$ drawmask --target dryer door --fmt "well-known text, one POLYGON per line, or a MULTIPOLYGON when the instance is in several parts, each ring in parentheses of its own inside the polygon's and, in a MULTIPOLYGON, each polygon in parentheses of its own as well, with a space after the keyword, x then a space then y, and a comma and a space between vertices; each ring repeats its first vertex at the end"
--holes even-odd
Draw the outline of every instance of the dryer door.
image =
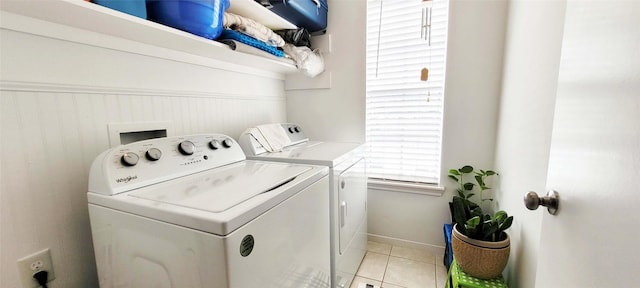
POLYGON ((366 179, 365 160, 362 158, 355 163, 343 171, 335 171, 340 173, 337 182, 339 206, 338 214, 339 236, 340 240, 339 247, 341 256, 348 248, 366 216, 366 206, 367 190, 366 179))

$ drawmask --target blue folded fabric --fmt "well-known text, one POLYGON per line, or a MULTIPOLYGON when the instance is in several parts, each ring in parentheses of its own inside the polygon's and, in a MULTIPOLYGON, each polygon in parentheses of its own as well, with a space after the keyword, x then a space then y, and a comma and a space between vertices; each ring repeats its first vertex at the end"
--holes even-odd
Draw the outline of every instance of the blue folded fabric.
POLYGON ((273 46, 271 46, 264 42, 256 39, 252 37, 233 30, 224 29, 221 34, 220 39, 232 39, 237 41, 267 52, 272 54, 278 57, 284 57, 285 53, 273 46))

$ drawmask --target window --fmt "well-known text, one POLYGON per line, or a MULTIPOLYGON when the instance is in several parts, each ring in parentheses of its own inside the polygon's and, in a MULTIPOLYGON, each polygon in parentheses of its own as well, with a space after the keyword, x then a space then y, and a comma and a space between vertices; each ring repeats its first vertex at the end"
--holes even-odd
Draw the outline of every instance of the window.
POLYGON ((448 0, 433 0, 430 9, 431 22, 426 7, 421 0, 369 0, 367 5, 366 138, 370 150, 368 172, 370 178, 413 183, 438 184, 440 179, 440 160, 446 48, 448 13, 448 0), (428 81, 421 81, 421 72, 422 68, 428 68, 428 81), (430 33, 425 33, 424 24, 430 22, 430 33))

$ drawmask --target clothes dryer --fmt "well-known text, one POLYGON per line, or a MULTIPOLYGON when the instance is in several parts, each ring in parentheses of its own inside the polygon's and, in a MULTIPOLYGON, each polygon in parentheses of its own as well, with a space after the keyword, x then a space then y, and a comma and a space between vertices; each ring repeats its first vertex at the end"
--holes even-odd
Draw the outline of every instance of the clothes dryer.
POLYGON ((251 128, 241 134, 238 141, 248 159, 287 163, 322 165, 329 168, 329 182, 331 234, 331 261, 332 287, 336 288, 349 287, 366 252, 367 238, 367 186, 366 165, 364 155, 364 146, 360 143, 311 141, 304 133, 303 129, 299 125, 290 123, 278 124, 289 139, 289 143, 279 152, 270 152, 251 134, 257 131, 251 128))
POLYGON ((100 287, 250 288, 261 287, 281 288, 330 287, 329 196, 326 192, 328 188, 328 167, 247 160, 237 142, 222 134, 207 134, 146 140, 109 149, 98 156, 92 164, 89 181, 88 205, 100 287))

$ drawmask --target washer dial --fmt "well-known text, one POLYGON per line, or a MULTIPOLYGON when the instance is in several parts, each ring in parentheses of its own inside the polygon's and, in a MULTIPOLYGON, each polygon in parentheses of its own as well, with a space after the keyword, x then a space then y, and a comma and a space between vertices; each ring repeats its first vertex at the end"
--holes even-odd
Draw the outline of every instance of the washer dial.
POLYGON ((211 149, 216 150, 220 148, 220 142, 217 140, 213 140, 209 142, 209 145, 211 149))
POLYGON ((150 148, 146 153, 145 155, 148 160, 152 161, 156 161, 160 159, 162 155, 162 151, 157 148, 150 148))
POLYGON ((134 166, 138 163, 139 159, 139 156, 135 153, 131 152, 127 152, 123 154, 121 158, 121 163, 126 166, 134 166))
POLYGON ((193 142, 186 140, 184 141, 183 141, 178 145, 178 149, 181 154, 186 155, 192 155, 195 151, 195 145, 193 142))

